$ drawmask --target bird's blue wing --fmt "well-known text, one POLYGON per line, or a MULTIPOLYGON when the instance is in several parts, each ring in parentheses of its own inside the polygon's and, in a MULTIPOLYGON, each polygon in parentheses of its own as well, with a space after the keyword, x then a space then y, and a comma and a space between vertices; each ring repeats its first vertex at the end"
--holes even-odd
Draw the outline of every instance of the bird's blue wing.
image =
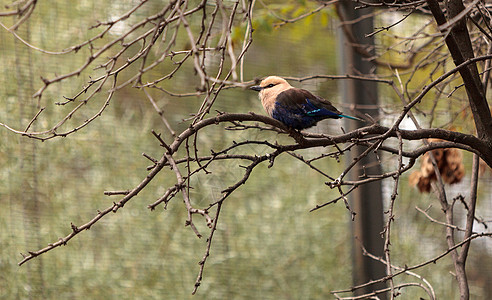
POLYGON ((335 111, 329 109, 321 105, 316 106, 318 105, 313 104, 313 100, 307 99, 306 98, 306 103, 302 105, 306 111, 307 115, 312 117, 333 118, 340 118, 341 114, 338 110, 335 109, 335 111))
POLYGON ((293 109, 298 109, 304 112, 304 113, 313 117, 319 117, 338 118, 341 112, 336 109, 329 101, 322 98, 314 95, 307 90, 295 88, 291 88, 279 94, 276 99, 277 103, 283 106, 287 107, 291 107, 293 109))
POLYGON ((275 108, 272 113, 272 117, 293 128, 300 129, 311 127, 321 120, 327 118, 341 118, 341 113, 330 102, 322 98, 316 96, 306 90, 294 88, 292 88, 280 93, 276 98, 275 108))

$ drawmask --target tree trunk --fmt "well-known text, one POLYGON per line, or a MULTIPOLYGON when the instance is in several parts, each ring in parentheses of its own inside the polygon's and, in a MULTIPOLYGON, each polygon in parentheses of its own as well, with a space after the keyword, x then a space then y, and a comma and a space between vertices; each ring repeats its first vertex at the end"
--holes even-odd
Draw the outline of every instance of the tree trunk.
MULTIPOLYGON (((355 219, 352 223, 352 232, 354 237, 352 250, 353 260, 353 284, 358 285, 366 282, 384 277, 386 274, 384 265, 363 255, 362 245, 368 252, 383 258, 384 241, 381 235, 383 228, 383 209, 381 180, 369 184, 365 184, 359 187, 351 193, 349 199, 351 207, 356 214, 355 219)), ((352 38, 359 42, 364 48, 370 52, 365 46, 373 46, 374 39, 364 37, 373 27, 373 17, 346 26, 344 32, 339 33, 340 74, 371 74, 375 66, 371 62, 364 60, 348 39, 346 35, 349 29, 352 38)), ((361 103, 365 108, 357 111, 371 115, 374 119, 378 119, 378 102, 377 83, 367 81, 345 80, 340 82, 340 87, 343 103, 354 104, 350 106, 356 107, 361 103)), ((381 174, 380 162, 372 152, 360 161, 356 167, 350 171, 350 180, 359 180, 361 175, 381 174)), ((350 1, 342 1, 338 7, 342 22, 356 19, 363 15, 371 14, 371 9, 354 9, 354 4, 350 1)), ((357 296, 387 287, 383 282, 354 291, 357 296)), ((348 164, 362 153, 363 148, 357 147, 346 154, 346 160, 348 164)), ((347 131, 351 131, 359 127, 360 123, 349 120, 346 124, 347 131)), ((386 299, 387 294, 377 295, 382 299, 386 299)))

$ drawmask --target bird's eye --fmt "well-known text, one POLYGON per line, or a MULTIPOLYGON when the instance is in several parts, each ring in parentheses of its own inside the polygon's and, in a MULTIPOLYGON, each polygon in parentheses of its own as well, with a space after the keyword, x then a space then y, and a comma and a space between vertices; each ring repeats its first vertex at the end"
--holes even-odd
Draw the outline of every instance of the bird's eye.
POLYGON ((270 88, 275 86, 275 84, 271 83, 270 85, 269 83, 266 87, 266 88, 270 88))

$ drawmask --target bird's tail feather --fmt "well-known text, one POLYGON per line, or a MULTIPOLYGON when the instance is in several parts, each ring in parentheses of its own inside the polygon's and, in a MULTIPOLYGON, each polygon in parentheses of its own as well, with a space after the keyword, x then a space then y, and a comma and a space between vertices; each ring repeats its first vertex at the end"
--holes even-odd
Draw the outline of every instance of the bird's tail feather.
POLYGON ((355 117, 341 114, 339 116, 350 119, 359 121, 366 122, 365 120, 355 117))

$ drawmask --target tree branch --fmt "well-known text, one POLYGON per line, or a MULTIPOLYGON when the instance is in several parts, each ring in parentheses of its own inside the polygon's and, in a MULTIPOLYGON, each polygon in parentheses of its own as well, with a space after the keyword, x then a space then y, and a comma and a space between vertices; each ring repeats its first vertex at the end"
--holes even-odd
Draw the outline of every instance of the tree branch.
MULTIPOLYGON (((479 76, 478 69, 475 63, 473 63, 464 68, 460 68, 459 71, 464 82, 471 110, 473 114, 478 137, 486 142, 492 149, 492 119, 490 110, 485 97, 485 92, 479 76)), ((457 66, 470 59, 474 58, 473 50, 464 15, 460 20, 453 20, 453 25, 448 33, 446 27, 441 27, 448 22, 437 0, 427 0, 427 3, 437 23, 440 27, 445 38, 446 43, 456 66, 457 66)), ((449 19, 459 15, 465 8, 461 0, 451 0, 447 2, 448 4, 448 9, 449 19)))

